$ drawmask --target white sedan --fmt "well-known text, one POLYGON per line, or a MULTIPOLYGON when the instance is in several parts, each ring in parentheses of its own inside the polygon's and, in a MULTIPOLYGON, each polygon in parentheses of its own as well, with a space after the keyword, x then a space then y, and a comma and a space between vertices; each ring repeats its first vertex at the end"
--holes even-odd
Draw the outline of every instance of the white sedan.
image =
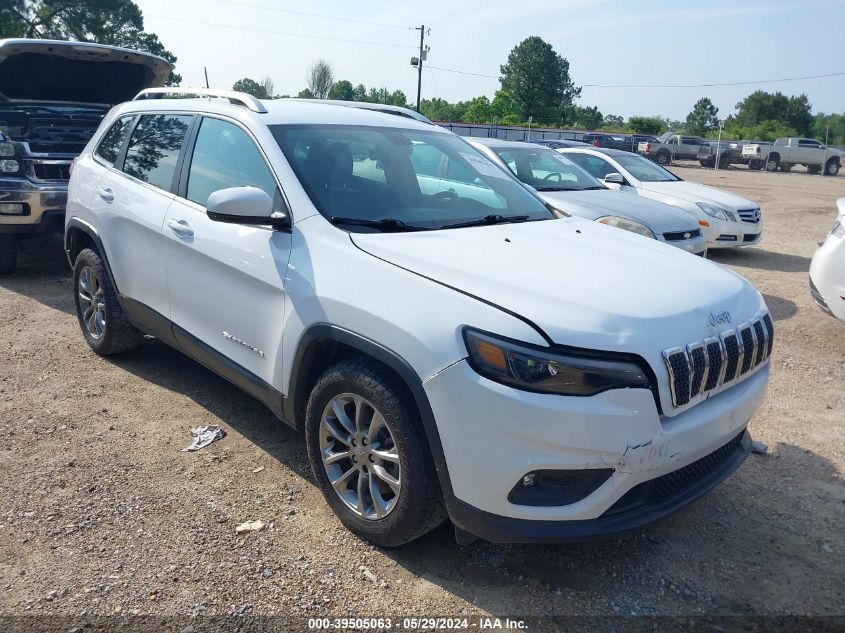
POLYGON ((641 156, 621 150, 595 148, 583 149, 556 149, 564 155, 610 187, 679 207, 696 217, 707 240, 709 248, 719 248, 756 245, 760 241, 762 234, 762 218, 759 205, 752 201, 718 189, 683 180, 668 170, 641 156))
POLYGON ((810 265, 810 290, 814 299, 821 309, 839 319, 845 321, 845 198, 841 198, 837 201, 838 213, 837 219, 827 238, 816 252, 810 265))

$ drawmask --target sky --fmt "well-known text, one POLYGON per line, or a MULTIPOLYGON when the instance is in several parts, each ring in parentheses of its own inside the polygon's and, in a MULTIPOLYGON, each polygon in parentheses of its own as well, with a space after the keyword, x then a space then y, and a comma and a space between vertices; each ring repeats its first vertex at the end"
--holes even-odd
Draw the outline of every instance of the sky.
POLYGON ((667 88, 594 87, 589 84, 653 86, 748 82, 845 72, 842 32, 845 22, 845 0, 720 0, 673 2, 650 0, 551 0, 531 3, 496 0, 429 0, 425 2, 386 0, 324 0, 316 4, 284 0, 135 0, 144 13, 146 30, 157 34, 167 49, 176 55, 183 86, 203 86, 206 66, 211 87, 228 88, 241 77, 272 78, 276 93, 294 95, 307 86, 307 69, 316 59, 325 58, 334 68, 335 78, 404 92, 411 103, 416 100, 417 72, 409 64, 419 45, 419 24, 425 24, 430 50, 422 81, 422 98, 440 97, 452 102, 486 94, 490 99, 498 88, 499 68, 515 45, 532 34, 542 37, 570 62, 570 73, 576 85, 583 86, 579 106, 597 106, 602 113, 620 115, 659 115, 683 120, 698 98, 708 96, 719 109, 720 118, 732 113, 737 102, 756 89, 808 95, 814 112, 845 112, 845 75, 830 78, 734 86, 667 88))

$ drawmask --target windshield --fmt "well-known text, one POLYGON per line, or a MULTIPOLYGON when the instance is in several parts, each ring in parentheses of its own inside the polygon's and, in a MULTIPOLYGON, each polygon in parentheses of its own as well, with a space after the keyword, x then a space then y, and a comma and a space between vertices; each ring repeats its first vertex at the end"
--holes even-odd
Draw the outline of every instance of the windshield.
POLYGON ((492 148, 495 152, 514 174, 523 182, 530 185, 539 191, 573 191, 605 188, 599 181, 568 159, 556 151, 543 148, 492 148))
POLYGON ((322 214, 345 229, 357 231, 436 229, 474 223, 554 219, 552 214, 537 197, 531 194, 505 171, 458 137, 448 133, 397 128, 331 125, 281 125, 269 127, 314 205, 322 214))
POLYGON ((641 181, 648 182, 659 182, 678 181, 683 180, 664 168, 649 160, 643 157, 632 154, 614 155, 613 158, 635 178, 641 181))

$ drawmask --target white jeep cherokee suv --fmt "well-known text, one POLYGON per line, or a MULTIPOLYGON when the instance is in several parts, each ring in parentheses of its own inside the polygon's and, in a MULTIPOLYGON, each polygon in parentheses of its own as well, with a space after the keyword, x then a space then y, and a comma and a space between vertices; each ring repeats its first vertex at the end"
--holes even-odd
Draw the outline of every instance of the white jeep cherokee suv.
POLYGON ((330 506, 348 528, 379 545, 400 546, 450 518, 462 543, 477 536, 493 541, 562 541, 633 530, 673 511, 708 491, 740 465, 750 451, 747 424, 765 397, 774 329, 762 297, 744 278, 710 262, 639 235, 578 218, 556 219, 537 196, 459 137, 427 122, 357 108, 283 100, 262 102, 238 93, 224 93, 229 99, 151 99, 166 90, 158 88, 112 110, 75 164, 70 184, 65 234, 79 320, 86 341, 99 355, 127 352, 151 334, 202 363, 265 403, 282 421, 304 432, 314 477, 330 506))

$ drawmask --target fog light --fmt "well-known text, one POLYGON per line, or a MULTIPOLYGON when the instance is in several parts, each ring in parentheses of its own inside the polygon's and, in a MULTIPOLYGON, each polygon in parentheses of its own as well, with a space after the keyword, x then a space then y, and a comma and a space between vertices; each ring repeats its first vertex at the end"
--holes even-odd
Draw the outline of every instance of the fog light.
POLYGON ((7 142, 2 142, 0 145, 0 157, 10 157, 15 155, 15 144, 7 142))
POLYGON ((603 469, 559 470, 541 470, 529 472, 522 477, 510 492, 508 496, 508 501, 513 504, 531 506, 564 506, 580 501, 594 492, 611 477, 614 471, 610 468, 603 469))
POLYGON ((0 203, 0 214, 7 215, 23 215, 25 211, 23 203, 0 203))
POLYGON ((14 160, 0 160, 0 172, 5 173, 17 173, 20 169, 20 165, 18 161, 14 160))

